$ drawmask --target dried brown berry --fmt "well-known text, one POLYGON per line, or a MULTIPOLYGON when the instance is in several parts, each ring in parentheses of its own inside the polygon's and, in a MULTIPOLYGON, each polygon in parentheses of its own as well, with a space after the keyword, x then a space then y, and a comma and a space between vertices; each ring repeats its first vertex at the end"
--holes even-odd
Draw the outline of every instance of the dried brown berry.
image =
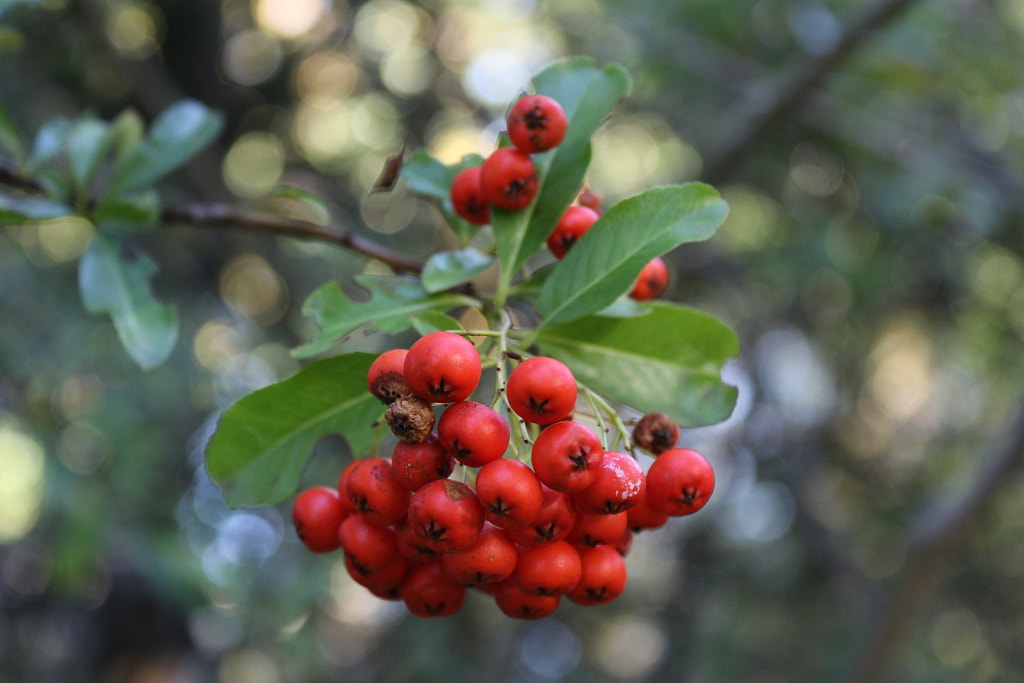
POLYGON ((435 416, 430 402, 415 396, 400 396, 393 401, 385 413, 385 419, 394 434, 402 441, 410 444, 423 442, 430 435, 435 422, 435 416))
POLYGON ((680 436, 680 427, 670 416, 660 412, 653 412, 643 416, 634 428, 633 439, 637 445, 655 455, 659 455, 675 446, 680 436))

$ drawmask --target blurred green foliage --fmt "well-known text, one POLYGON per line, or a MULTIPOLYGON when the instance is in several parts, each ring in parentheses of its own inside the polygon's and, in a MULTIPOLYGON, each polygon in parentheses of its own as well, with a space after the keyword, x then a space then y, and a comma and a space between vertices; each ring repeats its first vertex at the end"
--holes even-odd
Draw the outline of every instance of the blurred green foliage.
MULTIPOLYGON (((415 258, 462 246, 436 209, 401 183, 390 193, 368 193, 386 160, 402 147, 427 150, 449 164, 492 147, 507 100, 541 67, 571 53, 622 65, 633 75, 633 92, 596 136, 589 183, 610 202, 657 184, 696 180, 713 171, 731 214, 712 241, 673 251, 670 298, 694 304, 739 330, 742 350, 726 377, 740 388, 738 409, 724 425, 684 432, 684 442, 706 453, 719 474, 719 489, 702 514, 635 541, 627 593, 604 609, 564 608, 543 623, 510 623, 482 600, 440 623, 418 621, 347 582, 338 557, 311 557, 293 537, 285 506, 231 511, 204 471, 201 454, 217 414, 239 397, 298 371, 289 351, 315 335, 298 304, 329 279, 354 292, 354 276, 387 274, 387 266, 329 245, 258 233, 163 225, 126 240, 155 259, 154 298, 176 305, 181 333, 165 364, 145 373, 124 353, 111 321, 87 314, 78 295, 78 263, 96 228, 85 221, 61 220, 0 230, 0 679, 16 681, 121 680, 303 681, 308 680, 817 680, 852 677, 880 627, 897 623, 887 679, 903 681, 1015 680, 1024 677, 1024 514, 1018 452, 969 517, 955 507, 997 456, 1021 409, 1024 273, 1020 235, 1024 133, 1024 6, 1018 1, 914 3, 872 30, 768 131, 745 142, 737 164, 721 173, 714 164, 796 75, 817 63, 868 8, 851 0, 470 2, 379 0, 224 0, 219 3, 54 0, 0 5, 0 143, 0 174, 32 153, 7 144, 12 130, 29 139, 56 120, 116 120, 131 108, 150 123, 174 103, 190 97, 225 117, 216 143, 160 186, 169 201, 226 201, 334 223, 415 258), (925 599, 903 614, 890 611, 907 580, 924 589, 925 599), (921 538, 948 519, 956 541, 922 549, 921 538), (274 190, 281 183, 324 197, 324 207, 274 190)), ((330 483, 348 460, 344 442, 327 441, 302 475, 304 482, 330 483)), ((356 334, 343 350, 377 351, 384 340, 356 334)), ((17 191, 4 194, 0 212, 24 209, 17 191)))

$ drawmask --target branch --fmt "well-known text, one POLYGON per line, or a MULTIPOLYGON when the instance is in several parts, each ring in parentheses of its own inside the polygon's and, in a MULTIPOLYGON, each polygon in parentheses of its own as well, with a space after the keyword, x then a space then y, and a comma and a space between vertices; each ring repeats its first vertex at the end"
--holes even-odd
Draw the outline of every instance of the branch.
POLYGON ((817 89, 837 67, 852 55, 871 35, 913 4, 917 0, 880 0, 876 5, 864 13, 859 20, 849 27, 831 50, 810 61, 785 85, 774 96, 752 111, 742 116, 742 120, 732 126, 721 151, 711 156, 702 173, 702 179, 712 184, 719 184, 732 173, 746 155, 763 140, 768 137, 768 133, 790 116, 817 89))
POLYGON ((163 222, 185 224, 199 227, 252 229, 306 239, 317 240, 337 245, 383 262, 397 272, 421 273, 424 267, 423 262, 395 252, 371 240, 339 227, 325 226, 310 222, 278 215, 246 210, 228 204, 212 203, 189 203, 165 208, 162 213, 163 222))
POLYGON ((911 523, 908 533, 910 539, 907 558, 903 570, 881 605, 868 621, 867 629, 872 635, 859 657, 850 680, 858 683, 882 680, 914 624, 915 619, 926 604, 942 578, 944 568, 966 539, 979 518, 994 501, 1001 489, 1013 482, 1012 476, 1024 469, 1024 409, 1022 409, 1005 437, 984 460, 971 486, 964 491, 942 497, 924 508, 911 523))

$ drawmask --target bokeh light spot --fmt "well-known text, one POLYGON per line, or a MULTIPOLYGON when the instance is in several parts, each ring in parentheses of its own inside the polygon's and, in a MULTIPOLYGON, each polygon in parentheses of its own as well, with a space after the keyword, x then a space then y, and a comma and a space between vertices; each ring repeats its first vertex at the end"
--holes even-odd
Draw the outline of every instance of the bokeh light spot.
POLYGON ((226 264, 220 275, 219 288, 220 294, 225 303, 233 310, 244 317, 262 324, 271 324, 279 320, 286 310, 288 295, 285 282, 269 263, 261 257, 251 253, 237 256, 226 264))
POLYGON ((223 58, 225 71, 232 80, 242 85, 255 85, 265 82, 277 72, 282 60, 283 52, 279 42, 260 30, 245 30, 239 32, 230 38, 225 45, 223 58))
POLYGON ((330 8, 330 3, 325 0, 256 0, 254 15, 259 26, 270 33, 280 37, 292 39, 297 38, 313 29, 330 8))
POLYGON ((0 420, 0 471, 3 475, 0 479, 0 544, 9 543, 21 538, 31 530, 38 516, 42 500, 45 454, 42 445, 35 439, 20 429, 11 420, 0 420))
POLYGON ((283 146, 276 136, 262 132, 250 132, 239 137, 232 146, 225 158, 223 165, 223 173, 225 181, 233 193, 244 198, 254 198, 266 195, 277 183, 283 171, 285 160, 283 146))

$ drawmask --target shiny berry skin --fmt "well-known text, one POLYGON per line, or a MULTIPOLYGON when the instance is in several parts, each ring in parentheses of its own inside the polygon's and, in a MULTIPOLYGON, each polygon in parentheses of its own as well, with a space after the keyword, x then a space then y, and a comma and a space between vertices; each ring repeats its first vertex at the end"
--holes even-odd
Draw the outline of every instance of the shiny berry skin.
POLYGON ((448 579, 459 584, 478 587, 495 584, 508 578, 514 571, 518 557, 516 546, 504 530, 492 525, 485 524, 476 542, 468 548, 441 555, 442 571, 448 579))
POLYGON ((451 581, 444 576, 439 561, 434 561, 413 566, 409 570, 399 589, 399 593, 408 610, 416 616, 430 618, 449 616, 457 612, 465 601, 466 587, 451 581))
POLYGON ((542 486, 543 498, 541 509, 531 521, 522 527, 511 530, 513 540, 521 546, 528 547, 546 544, 562 539, 570 532, 576 521, 577 513, 573 501, 569 494, 557 491, 546 486, 542 486))
POLYGON ((554 613, 559 605, 561 596, 545 596, 535 595, 525 592, 514 579, 509 579, 496 585, 493 591, 493 596, 496 604, 503 614, 511 618, 526 620, 535 620, 547 617, 554 613))
POLYGON ((715 479, 713 469, 705 457, 696 451, 683 448, 675 448, 667 451, 658 456, 649 469, 647 479, 648 490, 646 494, 649 505, 654 509, 672 516, 681 516, 691 514, 702 508, 706 504, 714 489, 715 479))
POLYGON ((392 528, 375 524, 359 513, 346 518, 339 528, 337 534, 342 548, 355 567, 367 572, 381 569, 393 561, 398 553, 395 532, 392 528))
POLYGON ((628 455, 617 451, 606 451, 593 483, 583 491, 573 494, 573 500, 580 509, 598 513, 611 514, 623 512, 638 504, 645 491, 645 475, 637 461, 628 455))
POLYGON ((545 484, 553 489, 570 493, 581 491, 593 483, 598 468, 603 458, 604 451, 599 437, 585 425, 571 421, 555 422, 543 430, 536 439, 532 451, 532 464, 539 479, 545 484))
POLYGON ((304 490, 295 498, 292 508, 292 518, 298 537, 309 550, 318 553, 324 553, 337 549, 340 545, 338 538, 338 528, 349 514, 338 491, 332 487, 318 486, 304 490))
POLYGON ((450 552, 467 548, 475 543, 483 527, 484 515, 476 494, 469 486, 463 483, 446 479, 428 483, 414 494, 410 502, 408 512, 408 522, 414 535, 430 550, 440 553, 450 552))
POLYGON ((577 397, 577 385, 572 372, 565 364, 553 358, 538 356, 521 361, 512 371, 507 381, 506 392, 509 404, 514 412, 528 422, 539 424, 551 424, 567 418, 574 410, 577 397))
POLYGON ((450 189, 450 197, 454 210, 459 217, 470 223, 478 225, 484 225, 490 223, 490 207, 483 194, 480 182, 481 166, 474 166, 462 170, 454 177, 450 189))
POLYGON ((581 574, 580 555, 572 545, 562 539, 551 543, 527 549, 520 553, 516 567, 512 577, 524 591, 535 595, 548 596, 562 595, 572 590, 579 581, 581 574))
POLYGON ((382 353, 373 361, 368 372, 367 381, 368 387, 371 393, 385 404, 390 405, 399 397, 406 396, 411 393, 404 378, 404 363, 407 353, 406 349, 392 349, 382 353))
POLYGON ((435 432, 430 434, 424 441, 414 444, 399 442, 393 450, 391 460, 394 473, 400 484, 413 493, 431 481, 447 478, 453 472, 455 460, 441 445, 435 432))
POLYGON ((438 421, 437 430, 440 445, 461 463, 469 467, 478 467, 502 457, 510 442, 510 428, 506 418, 488 406, 474 401, 460 401, 447 407, 438 421))
POLYGON ((494 206, 508 210, 519 210, 528 206, 536 196, 539 186, 535 164, 529 155, 513 147, 503 147, 492 152, 482 164, 480 181, 485 200, 494 206))
POLYGON ((439 331, 426 334, 410 346, 403 367, 405 379, 413 393, 423 399, 435 403, 451 403, 468 398, 477 387, 482 372, 480 357, 474 345, 463 336, 451 332, 439 331))
POLYGON ((509 137, 514 145, 523 152, 530 154, 544 152, 560 144, 564 138, 568 124, 566 115, 561 105, 554 99, 544 95, 537 94, 522 97, 513 104, 507 117, 507 128, 509 137))
POLYGON ((657 257, 643 267, 629 294, 632 299, 643 301, 657 299, 666 291, 669 281, 669 275, 667 265, 663 259, 657 257))
POLYGON ((565 595, 568 599, 578 604, 591 606, 609 603, 623 593, 627 582, 627 568, 623 556, 611 546, 598 546, 580 549, 581 573, 580 579, 574 588, 565 595))
POLYGON ((599 214, 591 208, 579 205, 574 205, 569 207, 547 239, 547 247, 557 259, 561 260, 572 246, 582 237, 599 218, 599 214))
POLYGON ((358 512, 375 524, 386 526, 397 523, 405 516, 408 506, 410 493, 399 482, 395 476, 389 460, 382 458, 365 458, 357 460, 345 479, 345 492, 348 499, 358 512))
POLYGON ((508 529, 520 528, 531 521, 539 513, 543 500, 542 486, 532 469, 523 463, 516 460, 501 458, 485 464, 477 473, 476 490, 487 520, 496 526, 508 529))
POLYGON ((651 507, 648 499, 650 488, 649 478, 648 483, 644 495, 637 504, 626 511, 629 529, 635 532, 652 529, 660 528, 666 524, 670 516, 667 514, 651 507))

